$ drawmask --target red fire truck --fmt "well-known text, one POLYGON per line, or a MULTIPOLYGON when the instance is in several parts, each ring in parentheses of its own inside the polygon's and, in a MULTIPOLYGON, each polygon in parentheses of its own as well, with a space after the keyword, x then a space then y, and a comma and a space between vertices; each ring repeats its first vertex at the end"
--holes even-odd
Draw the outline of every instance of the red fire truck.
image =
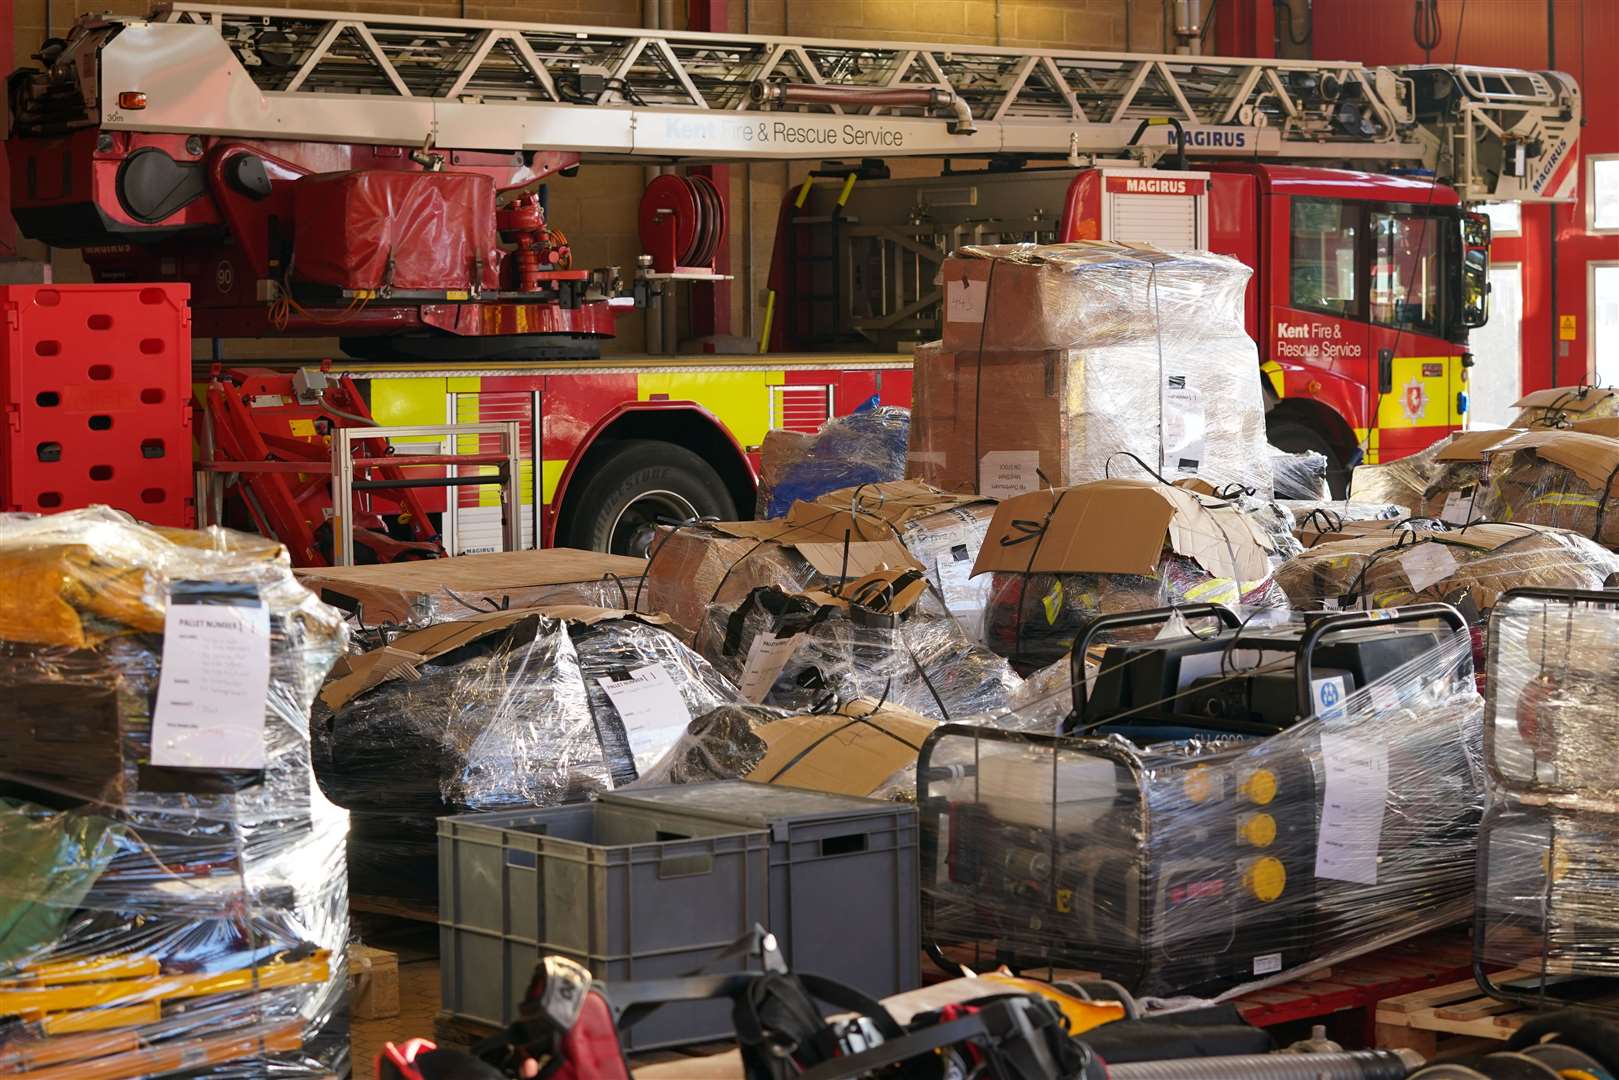
MULTIPOLYGON (((256 526, 284 538, 301 562, 333 559, 330 494, 288 477, 325 450, 332 426, 520 423, 523 514, 489 488, 423 495, 434 522, 412 521, 413 549, 481 550, 502 521, 523 517, 523 540, 633 550, 654 518, 747 513, 764 432, 776 426, 806 430, 863 402, 909 403, 908 356, 799 354, 832 336, 892 348, 897 327, 918 341, 939 300, 926 268, 957 243, 1021 237, 1135 240, 1229 250, 1257 269, 1249 307, 1284 445, 1324 445, 1345 466, 1358 448, 1393 457, 1461 422, 1465 326, 1483 319, 1483 245, 1460 213, 1460 200, 1568 198, 1579 95, 1566 75, 1462 68, 1369 69, 1353 64, 874 43, 173 4, 146 18, 87 17, 9 81, 12 211, 27 236, 81 249, 97 279, 189 281, 198 336, 337 336, 350 356, 317 375, 293 363, 215 374, 207 401, 235 400, 243 409, 206 409, 208 422, 242 426, 205 437, 205 453, 246 446, 268 459, 231 475, 229 493, 256 526), (641 204, 642 257, 636 267, 582 269, 544 207, 545 178, 599 161, 681 166, 726 161, 860 159, 875 154, 944 160, 938 190, 1020 191, 1058 176, 1065 197, 1025 208, 1029 228, 976 212, 978 195, 913 202, 888 216, 853 210, 907 182, 835 180, 794 193, 778 244, 776 340, 784 356, 602 359, 617 310, 714 280, 726 203, 700 175, 662 175, 641 204), (272 512, 243 479, 253 470, 280 493, 272 512), (905 250, 908 268, 890 274, 870 245, 905 250), (862 325, 814 316, 828 302, 862 325)), ((355 499, 354 516, 397 528, 404 504, 373 480, 355 499)), ((382 540, 368 557, 406 554, 382 540)))

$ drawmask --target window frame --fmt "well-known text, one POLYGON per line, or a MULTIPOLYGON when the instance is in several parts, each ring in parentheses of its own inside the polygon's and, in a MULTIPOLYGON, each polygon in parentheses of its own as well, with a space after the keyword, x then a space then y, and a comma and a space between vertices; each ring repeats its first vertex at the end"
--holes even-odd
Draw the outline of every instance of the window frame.
POLYGON ((1523 203, 1518 201, 1496 201, 1498 202, 1481 204, 1477 211, 1489 217, 1483 207, 1490 205, 1510 205, 1518 208, 1518 223, 1516 228, 1510 230, 1502 229, 1496 229, 1494 218, 1490 217, 1492 232, 1491 236, 1492 240, 1499 238, 1519 238, 1523 237, 1522 224, 1522 215, 1523 203))
POLYGON ((1459 284, 1460 266, 1455 267, 1456 278, 1452 278, 1444 268, 1457 260, 1459 237, 1456 245, 1448 245, 1444 224, 1460 229, 1460 223, 1456 218, 1443 212, 1445 208, 1409 203, 1367 202, 1363 219, 1366 223, 1364 251, 1366 260, 1363 275, 1367 300, 1365 320, 1368 325, 1397 333, 1449 340, 1452 332, 1452 313, 1459 299, 1450 295, 1459 284), (1372 315, 1371 297, 1377 250, 1377 239, 1369 219, 1375 213, 1407 218, 1424 218, 1440 227, 1434 238, 1434 255, 1439 272, 1435 290, 1436 329, 1376 320, 1372 315))
POLYGON ((1619 270, 1619 260, 1591 260, 1586 263, 1587 268, 1586 281, 1586 316, 1587 324, 1586 337, 1587 343, 1586 356, 1587 372, 1580 382, 1599 379, 1597 359, 1596 283, 1599 269, 1619 270))
POLYGON ((1619 153, 1585 154, 1585 230, 1587 234, 1596 236, 1619 235, 1619 222, 1607 228, 1598 226, 1596 219, 1596 182, 1597 164, 1611 161, 1619 168, 1619 153))
POLYGON ((1289 242, 1287 276, 1287 300, 1289 308, 1366 324, 1369 320, 1367 244, 1368 203, 1360 200, 1330 196, 1298 196, 1290 196, 1288 211, 1288 230, 1289 242), (1295 295, 1293 285, 1294 273, 1298 264, 1297 247, 1298 235, 1294 227, 1294 213, 1299 203, 1337 203, 1343 210, 1345 216, 1353 213, 1355 263, 1354 276, 1356 291, 1353 302, 1347 310, 1337 310, 1300 303, 1295 295))

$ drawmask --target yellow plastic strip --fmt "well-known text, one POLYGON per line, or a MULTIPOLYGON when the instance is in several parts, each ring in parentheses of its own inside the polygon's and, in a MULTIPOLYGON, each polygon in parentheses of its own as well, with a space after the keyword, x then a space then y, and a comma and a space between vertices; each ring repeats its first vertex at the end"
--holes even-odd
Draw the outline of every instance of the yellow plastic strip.
POLYGON ((142 1004, 92 1010, 71 1011, 48 1016, 42 1023, 41 1028, 44 1034, 51 1036, 103 1031, 158 1023, 162 1018, 162 1005, 156 1001, 142 1004))
POLYGON ((813 177, 807 175, 795 199, 795 208, 802 209, 806 202, 813 183, 813 177))
POLYGON ((0 980, 0 988, 9 988, 21 985, 57 985, 122 978, 137 978, 160 975, 159 960, 153 957, 131 955, 96 957, 31 966, 21 969, 17 979, 0 980))
POLYGON ((324 982, 329 976, 328 954, 323 950, 306 961, 210 974, 191 974, 37 989, 12 989, 0 991, 0 1016, 35 1010, 58 1012, 117 1004, 167 1000, 252 990, 273 989, 302 984, 324 982))
POLYGON ((763 354, 768 352, 770 338, 772 329, 774 308, 776 297, 775 290, 770 290, 767 295, 767 302, 763 320, 762 329, 758 345, 758 353, 763 354))
POLYGON ((856 173, 850 173, 846 178, 844 182, 839 196, 837 200, 837 205, 841 207, 845 206, 855 184, 857 177, 856 173))

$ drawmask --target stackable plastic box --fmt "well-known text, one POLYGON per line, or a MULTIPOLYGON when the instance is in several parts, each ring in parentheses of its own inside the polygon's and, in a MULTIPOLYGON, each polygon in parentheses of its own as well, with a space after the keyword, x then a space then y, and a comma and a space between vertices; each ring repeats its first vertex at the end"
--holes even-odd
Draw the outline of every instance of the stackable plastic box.
MULTIPOLYGON (((840 980, 879 998, 920 984, 920 932, 917 818, 913 806, 736 781, 622 792, 589 804, 442 819, 440 823, 441 991, 446 1012, 497 1026, 510 1021, 538 957, 554 952, 578 960, 611 987, 612 981, 738 970, 739 963, 709 964, 715 954, 756 923, 775 932, 790 968, 840 980)), ((627 1045, 635 1050, 729 1037, 734 1033, 728 1004, 670 1005, 630 1029, 627 1045)))
POLYGON ((0 439, 0 511, 54 512, 98 503, 110 505, 149 523, 183 527, 193 525, 192 412, 189 287, 181 284, 0 285, 0 371, 4 372, 7 421, 0 439))
MULTIPOLYGON (((722 822, 688 821, 669 831, 632 807, 585 803, 543 809, 466 815, 439 820, 441 1007, 451 1015, 499 1027, 512 1021, 538 958, 555 953, 577 961, 603 981, 677 977, 700 969, 715 974, 746 969, 739 959, 715 963, 714 956, 767 916, 768 834, 722 822)), ((733 1031, 728 1003, 708 1002, 667 1006, 629 1030, 624 1041, 629 1049, 641 1049, 728 1037, 733 1031)))

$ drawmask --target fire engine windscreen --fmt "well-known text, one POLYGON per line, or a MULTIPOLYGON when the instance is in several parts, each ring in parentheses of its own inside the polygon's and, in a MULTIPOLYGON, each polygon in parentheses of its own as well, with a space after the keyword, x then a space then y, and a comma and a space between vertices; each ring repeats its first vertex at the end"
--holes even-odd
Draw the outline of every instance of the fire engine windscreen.
POLYGON ((1619 920, 1612 903, 1614 883, 1619 877, 1619 730, 1612 720, 1616 680, 1612 663, 1619 641, 1619 596, 1594 592, 1561 594, 1546 591, 1505 597, 1491 616, 1484 745, 1492 805, 1481 830, 1479 906, 1475 918, 1478 953, 1491 973, 1494 981, 1504 997, 1522 999, 1544 995, 1554 1001, 1612 994, 1619 973, 1619 920))
POLYGON ((1323 711, 1268 739, 1170 742, 1142 748, 1121 738, 1040 736, 979 727, 945 726, 930 737, 918 764, 918 800, 923 826, 924 944, 943 962, 983 970, 1004 962, 1094 970, 1139 995, 1225 997, 1464 920, 1471 910, 1476 828, 1483 809, 1482 704, 1474 688, 1469 635, 1457 632, 1372 684, 1337 699, 1323 711))
POLYGON ((1235 483, 1269 499, 1273 486, 1256 345, 1245 329, 1244 296, 1252 271, 1228 256, 1102 243, 965 247, 944 263, 945 319, 942 343, 918 348, 913 369, 914 405, 908 474, 943 489, 1005 497, 1045 486, 1062 487, 1122 475, 1139 476, 1124 455, 1131 455, 1168 480, 1197 475, 1222 488, 1235 483))
POLYGON ((121 1077, 180 1073, 211 1077, 319 1077, 348 1073, 346 814, 324 799, 311 772, 308 712, 323 679, 346 645, 342 616, 296 582, 280 544, 217 529, 200 532, 147 527, 104 507, 32 519, 13 514, 0 519, 0 754, 0 998, 0 1070, 24 1074, 55 1061, 76 1074, 121 1077))
POLYGON ((302 176, 294 185, 292 273, 295 281, 341 290, 375 290, 449 292, 499 289, 502 252, 497 244, 494 179, 474 173, 363 170, 302 176))

